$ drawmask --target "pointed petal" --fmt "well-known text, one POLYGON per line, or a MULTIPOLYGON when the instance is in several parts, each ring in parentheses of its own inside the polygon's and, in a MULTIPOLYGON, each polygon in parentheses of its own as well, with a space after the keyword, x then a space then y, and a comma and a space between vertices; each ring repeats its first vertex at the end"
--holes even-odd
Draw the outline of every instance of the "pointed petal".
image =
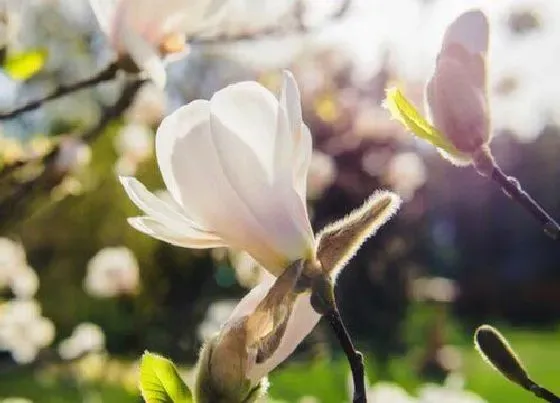
POLYGON ((313 308, 310 301, 310 293, 299 294, 294 304, 292 311, 281 340, 273 355, 265 361, 250 368, 247 375, 250 380, 254 382, 262 378, 284 361, 291 355, 296 348, 318 323, 321 317, 313 308))
POLYGON ((344 218, 325 227, 317 236, 317 257, 321 263, 324 270, 329 273, 334 279, 340 271, 366 240, 376 232, 397 210, 401 202, 399 196, 391 192, 382 191, 372 194, 364 204, 344 218))
POLYGON ((283 85, 280 99, 280 103, 284 108, 286 110, 289 124, 289 129, 293 136, 296 136, 300 129, 303 122, 302 117, 301 102, 299 90, 293 74, 286 69, 283 73, 283 85))
POLYGON ((305 207, 306 204, 307 192, 307 177, 312 157, 312 139, 311 132, 305 124, 302 124, 299 134, 296 140, 294 154, 295 154, 293 167, 294 183, 294 188, 299 195, 305 207))
POLYGON ((485 54, 488 52, 489 38, 489 24, 486 16, 481 10, 471 10, 460 15, 454 22, 450 24, 445 33, 442 50, 453 43, 459 44, 465 47, 470 53, 481 53, 485 54))
POLYGON ((134 217, 128 219, 129 224, 135 229, 156 239, 178 246, 199 249, 222 247, 226 246, 223 240, 212 234, 192 228, 190 232, 179 233, 171 229, 160 222, 150 217, 134 217))
POLYGON ((143 184, 133 177, 127 177, 121 176, 119 179, 129 197, 144 213, 163 224, 171 230, 180 234, 184 233, 187 234, 193 231, 207 232, 187 218, 187 217, 179 212, 175 206, 171 206, 147 190, 143 184))
MULTIPOLYGON (((253 183, 260 183, 262 188, 264 174, 248 146, 244 145, 235 134, 224 133, 232 138, 229 144, 235 148, 223 150, 223 142, 216 142, 210 126, 210 109, 207 101, 194 101, 174 112, 163 121, 156 135, 156 152, 161 171, 168 189, 192 219, 205 228, 215 233, 227 242, 229 246, 245 250, 269 270, 282 270, 287 262, 285 257, 261 222, 247 203, 247 195, 255 195, 258 201, 268 196, 271 192, 256 193, 253 183), (242 169, 246 163, 254 164, 255 169, 247 171, 242 169), (224 162, 224 156, 230 160, 224 162), (239 175, 240 170, 245 174, 239 175)), ((267 213, 274 216, 275 212, 272 205, 267 213)))

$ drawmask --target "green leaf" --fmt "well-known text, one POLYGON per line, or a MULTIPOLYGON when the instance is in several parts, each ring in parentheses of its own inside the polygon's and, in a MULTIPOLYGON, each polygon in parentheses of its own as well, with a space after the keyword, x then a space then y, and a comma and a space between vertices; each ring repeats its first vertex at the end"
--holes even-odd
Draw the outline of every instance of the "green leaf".
POLYGON ((10 77, 17 80, 26 80, 34 75, 42 69, 47 59, 47 51, 44 49, 34 49, 22 52, 9 53, 4 62, 3 68, 10 77))
POLYGON ((386 98, 383 105, 388 109, 393 118, 397 119, 410 131, 418 137, 427 141, 436 147, 457 158, 464 159, 466 156, 453 145, 445 135, 434 127, 423 117, 409 100, 405 97, 400 89, 394 87, 386 90, 386 98))
POLYGON ((146 403, 192 403, 192 396, 190 391, 184 382, 180 377, 176 368, 173 362, 161 356, 146 351, 142 357, 140 368, 140 387, 142 395, 146 403))

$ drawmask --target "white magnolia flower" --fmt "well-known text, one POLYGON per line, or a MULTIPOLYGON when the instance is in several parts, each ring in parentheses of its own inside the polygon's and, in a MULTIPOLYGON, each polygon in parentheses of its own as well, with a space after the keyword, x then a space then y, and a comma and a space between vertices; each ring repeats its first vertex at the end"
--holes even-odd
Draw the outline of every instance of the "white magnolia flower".
POLYGON ((153 149, 153 134, 151 129, 146 125, 135 123, 129 123, 120 130, 118 135, 115 140, 115 148, 119 154, 119 158, 116 164, 116 170, 119 175, 130 175, 135 173, 138 165, 152 155, 153 149))
POLYGON ((418 392, 418 403, 438 403, 442 402, 447 403, 486 403, 486 401, 474 393, 463 388, 464 380, 459 376, 451 374, 446 380, 444 385, 427 384, 420 388, 418 392))
MULTIPOLYGON (((263 280, 243 298, 217 334, 203 348, 199 361, 195 391, 198 401, 202 403, 220 401, 250 401, 262 394, 265 387, 267 374, 288 358, 298 345, 314 328, 322 317, 311 304, 311 290, 297 291, 298 283, 304 270, 308 269, 307 262, 299 260, 290 264, 277 278, 267 271, 263 271, 263 280)), ((334 281, 340 271, 365 240, 379 228, 391 215, 400 202, 395 194, 380 192, 375 194, 361 207, 346 217, 326 227, 317 235, 316 260, 324 272, 334 281)))
POLYGON ((146 72, 158 86, 164 87, 166 76, 162 58, 166 55, 185 51, 186 36, 202 31, 214 25, 222 15, 226 0, 167 0, 163 2, 155 2, 151 0, 89 0, 102 30, 109 38, 112 46, 119 55, 130 56, 139 69, 146 72))
POLYGON ((91 323, 80 323, 74 330, 69 338, 62 341, 59 346, 58 349, 60 356, 64 359, 74 359, 90 352, 99 352, 103 350, 105 346, 105 335, 102 330, 98 325, 91 323))
MULTIPOLYGON (((385 382, 378 382, 372 386, 368 388, 367 393, 367 399, 372 402, 387 403, 418 403, 417 399, 411 396, 402 388, 398 385, 393 383, 385 382)), ((440 402, 445 403, 445 401, 440 402)))
POLYGON ((102 298, 113 297, 122 294, 132 294, 136 292, 139 286, 139 270, 138 263, 132 251, 125 247, 109 247, 101 250, 88 262, 86 279, 84 281, 84 286, 87 292, 93 296, 102 298))
POLYGON ((246 251, 270 272, 277 276, 291 261, 313 257, 314 253, 314 238, 306 210, 306 179, 311 153, 311 134, 302 119, 298 88, 291 74, 285 72, 283 89, 278 101, 270 91, 255 82, 243 82, 231 85, 215 93, 210 101, 196 100, 182 107, 164 119, 156 134, 156 156, 165 183, 176 203, 168 204, 159 199, 134 178, 122 176, 121 180, 130 198, 147 216, 129 219, 130 224, 138 230, 161 240, 180 246, 195 248, 207 248, 227 246, 246 251))
POLYGON ((375 192, 361 207, 342 219, 330 225, 314 236, 306 210, 306 182, 311 153, 311 135, 302 120, 299 92, 292 75, 286 71, 279 101, 257 82, 237 83, 217 92, 210 101, 197 100, 179 109, 164 120, 156 133, 156 156, 166 186, 174 200, 167 202, 151 193, 136 179, 122 176, 121 181, 129 197, 147 216, 129 219, 133 227, 155 238, 180 246, 195 248, 229 247, 245 251, 267 270, 262 281, 243 298, 218 333, 204 346, 199 362, 195 394, 199 402, 234 401, 254 401, 263 390, 267 374, 288 357, 322 317, 312 306, 310 286, 305 281, 318 281, 327 288, 365 240, 390 218, 400 203, 398 196, 389 192, 375 192))
POLYGON ((33 361, 40 350, 52 343, 55 333, 54 325, 49 319, 42 316, 40 307, 36 301, 32 300, 13 300, 0 305, 0 350, 10 351, 14 360, 19 363, 28 363, 33 361))

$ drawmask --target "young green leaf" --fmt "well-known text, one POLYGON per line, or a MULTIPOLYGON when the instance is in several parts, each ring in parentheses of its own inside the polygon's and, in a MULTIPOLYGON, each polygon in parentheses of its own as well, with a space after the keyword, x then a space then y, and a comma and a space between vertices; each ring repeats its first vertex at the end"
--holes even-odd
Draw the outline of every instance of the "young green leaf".
POLYGON ((397 120, 414 135, 432 144, 445 154, 451 157, 453 161, 458 162, 470 160, 468 155, 458 150, 444 134, 430 124, 425 117, 421 115, 415 107, 404 95, 400 89, 394 87, 386 90, 386 98, 383 105, 390 113, 393 118, 397 120))
POLYGON ((142 395, 146 403, 192 403, 192 396, 190 391, 182 379, 181 379, 173 362, 161 356, 146 351, 142 357, 140 369, 140 387, 142 395))
POLYGON ((10 77, 17 80, 27 80, 43 68, 47 58, 47 51, 43 49, 34 49, 22 52, 8 53, 3 65, 3 68, 10 77))

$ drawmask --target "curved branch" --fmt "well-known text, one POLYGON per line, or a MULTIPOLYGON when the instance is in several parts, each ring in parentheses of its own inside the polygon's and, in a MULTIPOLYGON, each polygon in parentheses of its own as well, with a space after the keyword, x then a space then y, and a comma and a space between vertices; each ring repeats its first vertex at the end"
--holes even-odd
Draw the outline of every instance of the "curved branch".
MULTIPOLYGON (((59 184, 63 178, 63 174, 57 173, 56 168, 57 157, 61 148, 57 145, 52 150, 41 157, 36 159, 29 160, 19 166, 23 168, 32 164, 40 164, 44 169, 37 175, 25 181, 15 184, 14 189, 8 194, 0 199, 0 228, 5 228, 7 224, 17 218, 21 212, 25 210, 28 200, 32 194, 39 194, 49 191, 59 184)), ((147 80, 141 79, 136 79, 127 83, 117 101, 113 104, 104 108, 96 125, 87 130, 81 135, 76 137, 86 143, 91 143, 97 139, 104 131, 113 119, 117 118, 129 107, 138 91, 147 80)))
POLYGON ((39 108, 46 102, 57 99, 77 91, 94 86, 100 83, 111 80, 115 78, 119 69, 117 63, 115 62, 109 65, 103 70, 93 77, 68 85, 59 87, 52 93, 40 99, 35 100, 7 112, 0 112, 0 120, 5 120, 14 118, 23 113, 39 108))

